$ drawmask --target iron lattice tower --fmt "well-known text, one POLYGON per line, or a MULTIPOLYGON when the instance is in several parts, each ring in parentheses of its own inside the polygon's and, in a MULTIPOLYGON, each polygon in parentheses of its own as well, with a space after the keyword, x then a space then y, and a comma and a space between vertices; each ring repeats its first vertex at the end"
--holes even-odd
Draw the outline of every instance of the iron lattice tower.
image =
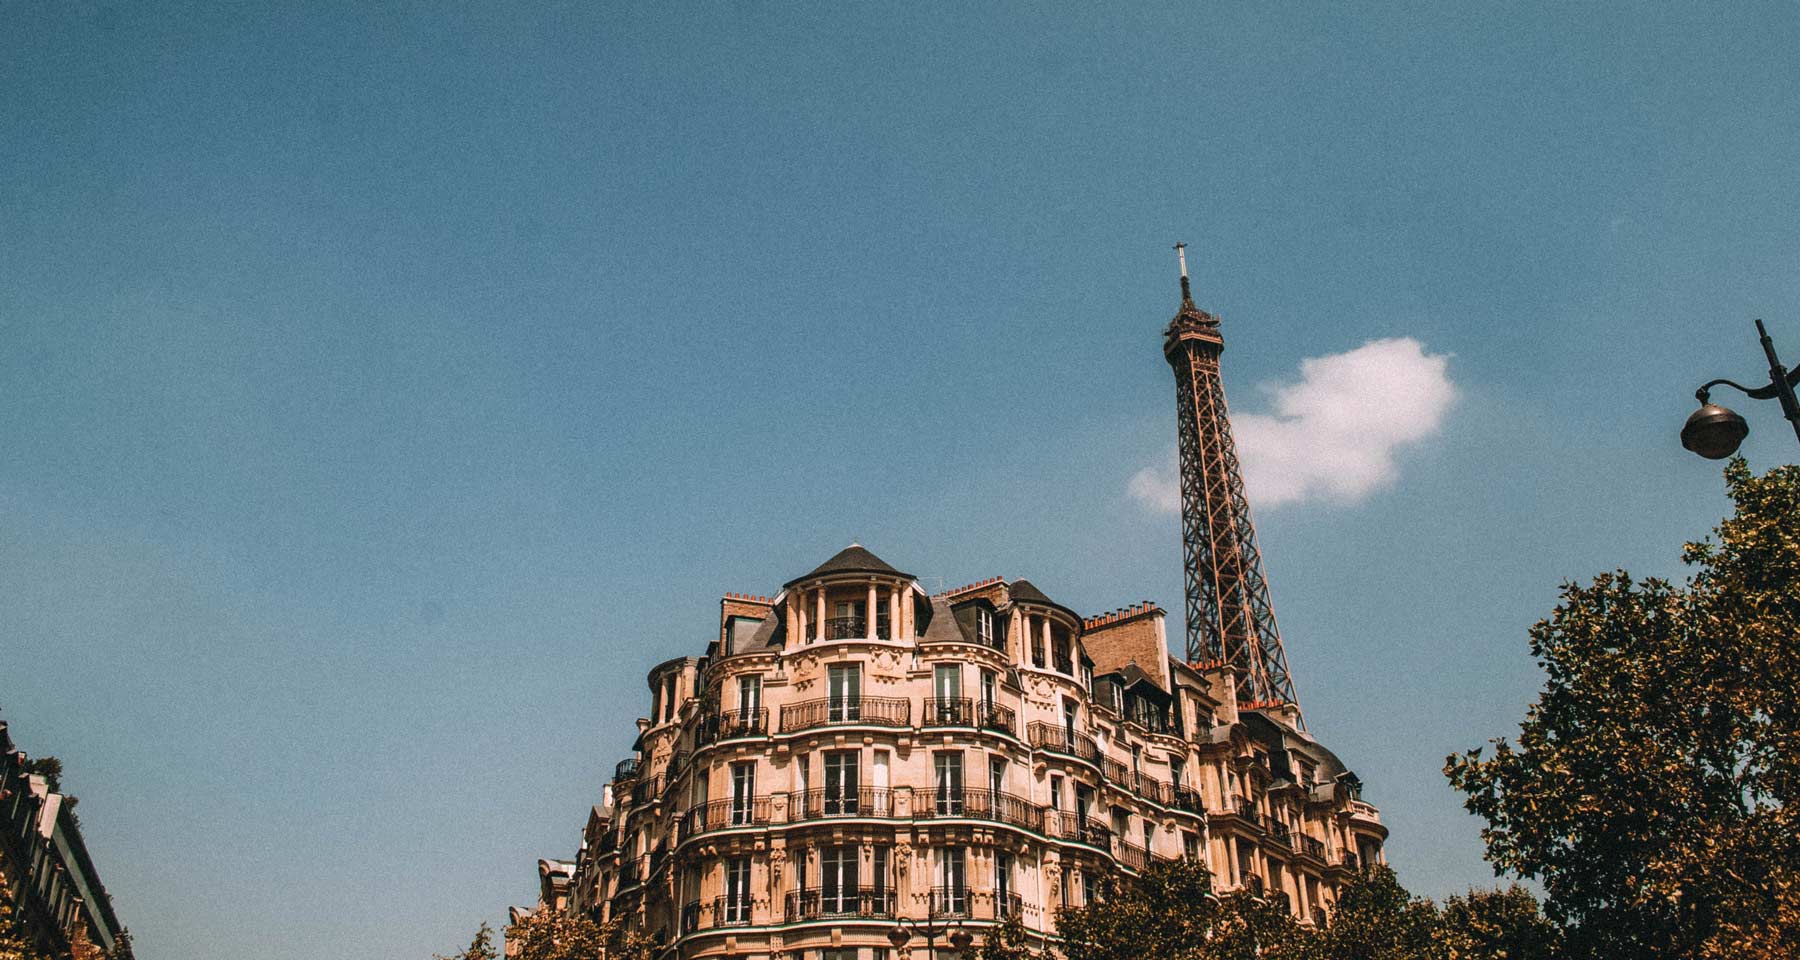
POLYGON ((1182 306, 1165 331, 1164 352, 1177 380, 1180 494, 1185 567, 1186 656, 1190 663, 1224 662, 1238 671, 1240 706, 1256 709, 1298 704, 1269 596, 1227 412, 1219 361, 1223 347, 1218 318, 1199 309, 1192 301, 1183 245, 1176 245, 1181 267, 1182 306))

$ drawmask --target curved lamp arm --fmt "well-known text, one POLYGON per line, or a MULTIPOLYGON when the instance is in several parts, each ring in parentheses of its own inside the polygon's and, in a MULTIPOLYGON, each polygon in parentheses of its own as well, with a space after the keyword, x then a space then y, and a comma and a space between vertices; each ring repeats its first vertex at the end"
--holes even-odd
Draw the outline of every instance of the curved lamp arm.
MULTIPOLYGON (((1696 391, 1696 398, 1703 404, 1708 401, 1711 388, 1722 385, 1734 388, 1754 399, 1773 399, 1779 396, 1779 388, 1774 381, 1757 388, 1749 388, 1728 379, 1721 378, 1708 382, 1696 391)), ((1786 384, 1790 388, 1800 386, 1800 366, 1793 371, 1789 372, 1785 378, 1786 384)))

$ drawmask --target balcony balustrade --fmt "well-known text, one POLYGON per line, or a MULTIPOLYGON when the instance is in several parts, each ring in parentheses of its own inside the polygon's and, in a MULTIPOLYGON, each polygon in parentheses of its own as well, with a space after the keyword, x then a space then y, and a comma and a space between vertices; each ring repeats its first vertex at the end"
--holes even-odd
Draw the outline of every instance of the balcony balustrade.
POLYGON ((1266 828, 1271 841, 1285 847, 1291 847, 1290 828, 1284 823, 1272 818, 1267 821, 1266 828))
POLYGON ((977 725, 983 729, 1016 737, 1016 714, 1011 708, 993 701, 978 701, 977 706, 977 725))
MULTIPOLYGON (((855 616, 827 618, 824 622, 824 639, 831 641, 868 639, 868 618, 855 616)), ((875 621, 875 639, 891 640, 890 618, 884 614, 877 617, 875 621)), ((808 640, 815 639, 814 632, 810 626, 808 640)))
POLYGON ((951 698, 927 697, 924 702, 923 727, 942 726, 975 726, 974 702, 970 698, 958 697, 951 698))
POLYGON ((630 794, 632 803, 641 805, 657 799, 661 796, 665 782, 661 775, 644 778, 640 778, 634 785, 630 794))
POLYGON ((913 806, 915 819, 948 818, 979 819, 1005 823, 1039 832, 1044 832, 1044 811, 1027 800, 1007 793, 983 789, 967 789, 952 791, 939 789, 928 794, 923 791, 916 793, 913 806))
POLYGON ((1302 834, 1299 838, 1300 842, 1300 853, 1320 861, 1324 861, 1326 856, 1324 843, 1316 838, 1302 834))
POLYGON ((1115 857, 1120 865, 1135 872, 1141 873, 1147 870, 1150 861, 1149 854, 1146 848, 1134 845, 1121 839, 1116 841, 1115 848, 1115 857))
POLYGON ((929 915, 935 918, 957 918, 966 919, 971 917, 969 892, 966 886, 940 886, 931 888, 929 904, 929 915))
POLYGON ((894 816, 892 792, 889 788, 860 787, 834 790, 824 789, 808 791, 796 798, 799 803, 790 806, 790 820, 848 817, 887 818, 894 816))
POLYGON ((1097 765, 1102 760, 1102 755, 1095 741, 1086 735, 1072 732, 1061 726, 1045 722, 1034 722, 1028 726, 1028 736, 1033 747, 1078 758, 1097 765))
POLYGON ((692 807, 683 814, 678 826, 678 842, 709 832, 743 827, 766 826, 770 821, 770 799, 766 796, 755 797, 731 798, 712 801, 692 807))
POLYGON ((736 896, 727 895, 714 898, 712 902, 712 926, 717 927, 744 926, 751 924, 753 902, 747 894, 740 894, 736 896))
POLYGON ((760 737, 769 734, 767 710, 761 708, 750 711, 726 711, 707 715, 701 719, 695 734, 696 745, 704 745, 719 741, 745 737, 760 737))
POLYGON ((1174 789, 1171 784, 1157 780, 1141 772, 1135 772, 1133 778, 1133 792, 1146 799, 1161 806, 1168 807, 1174 805, 1174 789))
POLYGON ((792 892, 786 894, 784 917, 787 923, 821 919, 858 918, 887 919, 895 917, 897 913, 897 896, 893 890, 861 887, 841 887, 833 889, 820 889, 792 892))
POLYGON ((910 725, 910 701, 905 699, 851 696, 808 701, 781 706, 780 723, 782 732, 791 732, 831 725, 867 725, 905 728, 910 725))
POLYGON ((1111 848, 1112 834, 1110 827, 1098 820, 1084 819, 1077 814, 1068 811, 1046 810, 1043 814, 1045 826, 1045 832, 1060 839, 1080 843, 1110 852, 1111 848))

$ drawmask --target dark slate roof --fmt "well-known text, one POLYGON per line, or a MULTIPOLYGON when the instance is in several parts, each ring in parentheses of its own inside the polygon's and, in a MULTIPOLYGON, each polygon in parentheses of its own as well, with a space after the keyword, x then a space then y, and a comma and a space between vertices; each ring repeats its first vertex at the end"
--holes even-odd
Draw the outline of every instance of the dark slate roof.
POLYGON ((911 575, 897 570, 860 545, 853 543, 810 572, 787 582, 784 588, 803 581, 830 574, 851 573, 871 573, 892 575, 911 579, 911 575))
POLYGON ((1029 581, 1022 578, 1011 582, 1008 586, 1009 595, 1012 601, 1030 603, 1051 606, 1063 611, 1076 620, 1079 625, 1084 619, 1073 610, 1051 599, 1029 581))

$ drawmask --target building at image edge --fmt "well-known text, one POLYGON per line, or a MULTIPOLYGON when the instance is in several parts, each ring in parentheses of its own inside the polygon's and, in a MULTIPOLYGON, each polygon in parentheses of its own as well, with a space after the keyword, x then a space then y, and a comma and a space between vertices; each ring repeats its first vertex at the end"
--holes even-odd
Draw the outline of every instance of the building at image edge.
POLYGON ((998 578, 934 596, 862 547, 853 545, 770 597, 728 594, 721 602, 719 635, 703 656, 668 661, 649 672, 650 715, 588 820, 575 861, 540 860, 540 908, 618 919, 661 939, 677 957, 881 958, 896 918, 958 918, 972 933, 1015 912, 1032 932, 1054 934, 1054 909, 1089 902, 1112 877, 1137 875, 1155 858, 1201 857, 1220 891, 1243 889, 1281 899, 1303 920, 1316 919, 1360 864, 1381 861, 1386 830, 1351 771, 1297 724, 1294 711, 1242 709, 1234 670, 1223 664, 1190 664, 1168 654, 1164 611, 1150 603, 1084 618, 1025 581, 998 578))
POLYGON ((13 744, 7 722, 0 721, 0 854, 0 891, 12 904, 14 921, 35 950, 53 958, 70 956, 73 945, 84 940, 103 951, 112 951, 120 928, 109 897, 99 879, 80 832, 72 798, 52 790, 45 776, 26 772, 27 755, 13 744))

